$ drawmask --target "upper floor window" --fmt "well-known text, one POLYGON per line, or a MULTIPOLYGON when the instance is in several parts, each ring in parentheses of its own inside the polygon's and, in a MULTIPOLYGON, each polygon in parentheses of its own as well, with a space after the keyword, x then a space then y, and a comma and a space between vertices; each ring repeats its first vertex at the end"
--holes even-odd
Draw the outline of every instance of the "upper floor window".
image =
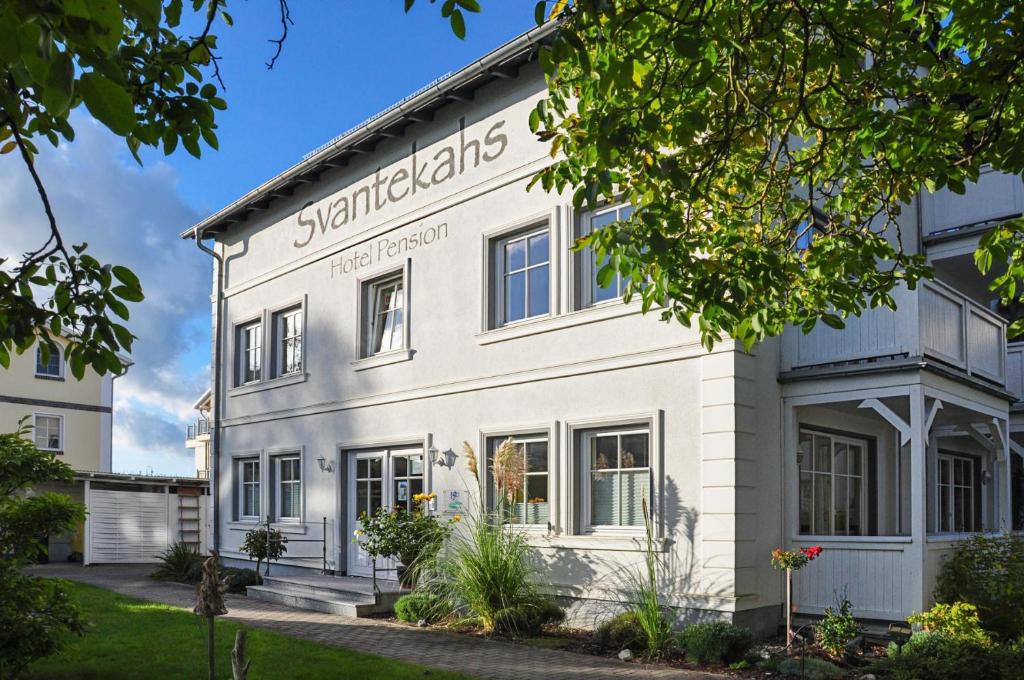
POLYGON ((283 521, 299 521, 301 517, 301 459, 299 455, 276 456, 275 461, 277 475, 277 519, 283 521))
POLYGON ((63 451, 63 417, 58 415, 34 414, 33 423, 33 432, 34 442, 37 448, 48 451, 63 451))
POLYGON ((303 311, 299 306, 275 313, 273 317, 274 337, 274 364, 275 378, 300 372, 303 366, 303 311))
POLYGON ((544 226, 495 240, 492 244, 491 258, 494 263, 494 277, 492 283, 492 305, 495 326, 500 326, 530 318, 547 315, 550 310, 550 266, 549 227, 544 226))
POLYGON ((236 343, 238 366, 236 384, 241 385, 260 381, 262 364, 262 323, 256 322, 238 327, 236 343))
POLYGON ((583 531, 605 528, 641 528, 645 525, 644 502, 650 505, 652 489, 650 442, 650 429, 638 428, 587 431, 582 433, 581 477, 583 522, 583 531))
POLYGON ((548 525, 550 516, 548 470, 548 436, 543 434, 488 438, 488 460, 487 467, 491 506, 501 505, 511 523, 526 525, 548 525), (516 478, 506 482, 512 493, 512 498, 499 498, 495 474, 495 459, 504 446, 511 446, 503 454, 514 456, 516 460, 505 462, 506 466, 514 473, 516 478))
POLYGON ((50 348, 44 360, 44 355, 43 343, 37 344, 36 355, 36 367, 35 372, 36 376, 53 377, 58 378, 63 377, 63 363, 60 351, 59 349, 50 348))
POLYGON ((801 429, 797 458, 800 471, 799 510, 800 533, 812 535, 841 535, 858 536, 867 534, 867 478, 868 462, 867 441, 801 429))
POLYGON ((367 283, 368 289, 365 299, 369 305, 369 317, 365 327, 366 336, 364 340, 366 356, 401 349, 405 347, 405 295, 403 275, 400 273, 367 283))
MULTIPOLYGON (((622 298, 628 277, 623 277, 617 270, 609 280, 600 280, 598 274, 609 261, 607 255, 599 259, 591 247, 587 247, 582 252, 582 279, 583 307, 622 298)), ((601 209, 584 215, 581 224, 581 236, 586 236, 615 222, 629 219, 635 210, 631 204, 620 204, 601 209)))
POLYGON ((239 519, 246 520, 260 520, 260 482, 261 473, 259 458, 242 459, 238 461, 237 468, 239 491, 239 507, 238 511, 239 519))

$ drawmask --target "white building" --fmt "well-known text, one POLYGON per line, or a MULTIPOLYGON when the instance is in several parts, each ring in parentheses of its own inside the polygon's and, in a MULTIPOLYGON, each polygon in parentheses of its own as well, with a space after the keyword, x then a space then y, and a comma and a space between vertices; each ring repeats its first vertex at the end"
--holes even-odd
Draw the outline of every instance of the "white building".
POLYGON ((368 575, 369 563, 351 539, 357 514, 380 504, 404 503, 421 487, 439 493, 438 512, 452 513, 474 501, 462 441, 485 453, 509 435, 523 442, 529 470, 520 516, 545 564, 545 585, 572 604, 581 621, 623 599, 622 569, 641 561, 642 499, 648 497, 670 577, 664 597, 684 618, 721 617, 755 628, 771 629, 782 614, 783 580, 768 564, 772 548, 822 544, 825 553, 797 579, 799 609, 817 613, 845 588, 859 618, 899 619, 926 606, 942 559, 965 532, 1009 528, 1020 514, 1009 480, 1021 452, 1010 437, 1011 408, 1022 388, 1021 352, 1005 340, 1006 321, 988 309, 988 295, 969 258, 983 223, 1022 212, 1021 179, 989 173, 964 197, 925 194, 907 212, 903 228, 934 263, 940 280, 898 293, 899 312, 869 311, 838 332, 821 325, 806 337, 795 331, 746 352, 734 341, 704 351, 696 332, 646 315, 595 284, 591 256, 569 251, 575 238, 623 210, 618 205, 579 215, 567 197, 526 190, 527 181, 551 159, 527 128, 528 113, 547 90, 533 55, 544 28, 526 34, 336 139, 285 172, 183 233, 184 238, 213 239, 216 386, 214 391, 213 484, 218 510, 216 541, 226 557, 235 557, 244 532, 266 518, 303 544, 293 544, 283 566, 321 568, 319 538, 325 540, 327 566, 338 574, 368 575))

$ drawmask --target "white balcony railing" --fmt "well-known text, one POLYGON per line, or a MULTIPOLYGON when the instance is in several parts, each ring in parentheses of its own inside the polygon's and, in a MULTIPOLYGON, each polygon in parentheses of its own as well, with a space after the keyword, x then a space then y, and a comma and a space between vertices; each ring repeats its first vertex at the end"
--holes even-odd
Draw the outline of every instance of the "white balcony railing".
POLYGON ((1016 342, 1008 345, 1007 350, 1007 357, 1006 384, 1007 390, 1013 394, 1018 401, 1024 401, 1024 342, 1016 342))
POLYGON ((860 317, 848 317, 845 329, 833 329, 819 322, 809 334, 804 334, 797 328, 788 328, 782 337, 781 371, 875 359, 928 357, 1000 385, 1006 385, 1007 372, 1006 323, 1002 318, 945 284, 935 281, 924 281, 913 291, 900 287, 894 293, 898 311, 879 309, 865 310, 860 317))
POLYGON ((922 226, 922 235, 927 236, 955 229, 1024 214, 1024 184, 1021 177, 997 172, 985 167, 981 172, 977 183, 967 185, 965 195, 959 195, 945 188, 932 194, 925 190, 920 193, 922 226))

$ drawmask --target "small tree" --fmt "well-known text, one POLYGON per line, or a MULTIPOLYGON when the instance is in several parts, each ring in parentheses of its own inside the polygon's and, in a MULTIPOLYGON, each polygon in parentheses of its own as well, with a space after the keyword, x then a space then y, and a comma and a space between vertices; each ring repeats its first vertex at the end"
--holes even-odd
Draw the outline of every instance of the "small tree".
POLYGON ((786 627, 787 653, 791 652, 794 635, 792 627, 792 617, 795 607, 792 596, 792 586, 793 572, 799 570, 820 555, 822 551, 820 545, 788 551, 777 548, 771 552, 771 563, 773 567, 785 573, 786 577, 786 627))
POLYGON ((286 545, 287 539, 280 531, 266 527, 260 527, 248 531, 245 535, 241 550, 257 562, 256 571, 258 576, 262 562, 267 561, 267 571, 269 575, 269 565, 272 560, 279 560, 287 551, 286 545))
POLYGON ((80 611, 70 599, 62 581, 28 576, 22 571, 25 566, 34 562, 47 550, 41 536, 65 534, 75 529, 84 519, 85 507, 73 502, 67 495, 56 493, 27 493, 33 486, 48 482, 69 482, 73 480, 73 470, 51 453, 40 451, 27 437, 31 431, 22 422, 17 432, 0 435, 0 678, 17 678, 33 661, 60 652, 70 634, 82 634, 83 623, 80 611))
POLYGON ((211 550, 203 566, 203 577, 197 589, 197 602, 194 608, 194 613, 207 619, 208 673, 209 680, 215 680, 215 617, 226 614, 227 610, 223 600, 223 593, 224 587, 218 575, 219 557, 217 550, 211 550))

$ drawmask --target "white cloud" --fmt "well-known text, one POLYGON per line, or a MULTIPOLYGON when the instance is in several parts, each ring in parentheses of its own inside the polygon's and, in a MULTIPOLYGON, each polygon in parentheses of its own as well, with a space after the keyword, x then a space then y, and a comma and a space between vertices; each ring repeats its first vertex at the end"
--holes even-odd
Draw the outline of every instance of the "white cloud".
MULTIPOLYGON (((123 142, 88 117, 75 116, 76 140, 55 149, 44 142, 37 165, 67 243, 89 242, 89 252, 102 262, 128 266, 140 276, 147 300, 133 307, 129 328, 138 337, 131 355, 135 364, 124 377, 115 380, 114 469, 124 469, 118 455, 121 450, 130 458, 129 468, 150 465, 158 473, 170 467, 180 468, 184 439, 184 425, 196 416, 190 406, 208 384, 208 362, 196 358, 206 356, 209 340, 211 262, 190 243, 178 239, 178 233, 198 220, 199 216, 178 193, 176 171, 164 162, 140 168, 128 154, 123 142)), ((40 200, 19 157, 14 153, 0 157, 0 257, 14 257, 39 245, 49 233, 40 200)))

